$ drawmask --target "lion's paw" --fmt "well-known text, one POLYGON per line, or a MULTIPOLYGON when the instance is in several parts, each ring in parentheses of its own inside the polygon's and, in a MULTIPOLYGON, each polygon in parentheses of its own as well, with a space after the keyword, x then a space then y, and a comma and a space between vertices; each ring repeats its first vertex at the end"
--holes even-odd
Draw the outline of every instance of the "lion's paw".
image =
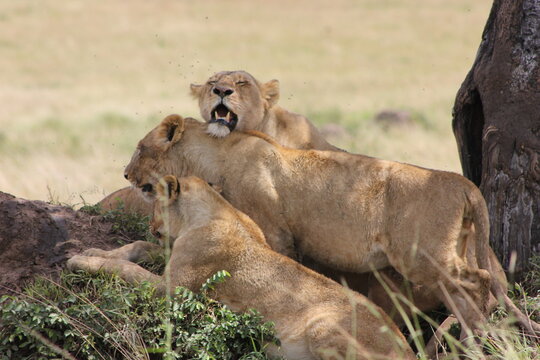
POLYGON ((78 255, 74 255, 74 256, 67 260, 67 269, 71 271, 73 271, 78 270, 83 268, 82 264, 83 266, 85 256, 78 255))

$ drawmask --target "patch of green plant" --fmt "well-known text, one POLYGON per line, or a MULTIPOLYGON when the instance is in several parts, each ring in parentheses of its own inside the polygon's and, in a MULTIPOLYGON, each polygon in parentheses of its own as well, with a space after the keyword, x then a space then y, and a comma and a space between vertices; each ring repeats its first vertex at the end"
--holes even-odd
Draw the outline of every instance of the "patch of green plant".
POLYGON ((184 288, 177 288, 170 300, 155 293, 155 288, 146 282, 135 288, 115 276, 103 274, 93 275, 83 272, 73 273, 63 273, 58 284, 46 279, 37 280, 19 296, 3 296, 0 300, 0 359, 56 359, 61 357, 84 359, 268 359, 263 351, 266 343, 277 343, 272 323, 262 323, 261 317, 255 310, 244 314, 238 314, 208 297, 207 292, 217 283, 224 281, 229 274, 221 271, 203 284, 200 293, 194 293, 184 288))
POLYGON ((97 216, 102 214, 104 212, 99 204, 91 205, 85 203, 79 210, 80 211, 85 213, 89 215, 97 216))
POLYGON ((99 204, 93 205, 84 205, 78 210, 88 214, 98 216, 102 216, 103 219, 112 223, 112 232, 120 236, 120 243, 124 244, 136 240, 143 240, 156 243, 157 241, 150 231, 149 224, 149 217, 125 210, 123 203, 119 202, 118 207, 112 210, 103 211, 99 204))
POLYGON ((529 260, 529 271, 526 272, 523 278, 522 285, 526 292, 534 296, 540 296, 540 255, 533 255, 529 260))

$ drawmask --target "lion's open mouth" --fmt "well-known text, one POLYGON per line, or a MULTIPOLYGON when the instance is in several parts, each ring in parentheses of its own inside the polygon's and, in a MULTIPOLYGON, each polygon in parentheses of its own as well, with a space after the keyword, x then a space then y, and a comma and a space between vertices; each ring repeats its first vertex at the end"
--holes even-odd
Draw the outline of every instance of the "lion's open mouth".
POLYGON ((216 123, 227 126, 231 132, 235 129, 238 121, 238 117, 235 113, 230 110, 223 104, 218 104, 211 112, 211 119, 210 123, 216 123))

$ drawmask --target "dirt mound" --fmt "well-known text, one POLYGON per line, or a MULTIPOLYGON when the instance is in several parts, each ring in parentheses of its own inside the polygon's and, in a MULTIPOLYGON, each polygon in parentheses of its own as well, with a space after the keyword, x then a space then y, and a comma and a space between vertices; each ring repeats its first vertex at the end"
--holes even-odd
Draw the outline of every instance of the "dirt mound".
POLYGON ((65 265, 66 260, 73 255, 87 248, 94 247, 105 249, 111 249, 119 246, 118 238, 112 230, 112 223, 107 221, 101 216, 92 215, 63 206, 54 205, 41 201, 32 201, 19 198, 0 192, 0 294, 8 293, 12 290, 20 290, 26 282, 38 275, 57 278, 60 271, 65 265))

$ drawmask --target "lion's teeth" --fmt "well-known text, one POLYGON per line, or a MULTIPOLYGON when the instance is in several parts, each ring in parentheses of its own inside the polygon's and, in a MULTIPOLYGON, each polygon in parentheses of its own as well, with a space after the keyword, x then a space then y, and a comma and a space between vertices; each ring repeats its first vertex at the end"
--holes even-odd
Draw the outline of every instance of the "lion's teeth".
POLYGON ((214 114, 216 120, 217 118, 218 120, 218 114, 216 110, 214 114))
POLYGON ((226 117, 226 121, 229 122, 230 120, 230 114, 231 113, 227 112, 226 117))

